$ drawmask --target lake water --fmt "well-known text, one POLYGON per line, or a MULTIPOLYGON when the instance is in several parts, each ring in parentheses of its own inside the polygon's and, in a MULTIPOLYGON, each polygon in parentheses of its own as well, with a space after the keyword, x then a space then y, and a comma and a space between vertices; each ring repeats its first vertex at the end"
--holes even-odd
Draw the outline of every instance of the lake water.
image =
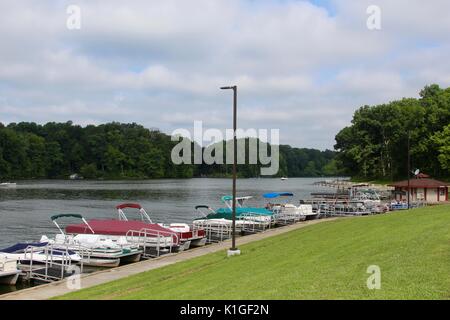
MULTIPOLYGON (((0 249, 19 242, 38 241, 43 234, 54 236, 58 231, 50 219, 53 214, 74 213, 80 214, 89 219, 96 218, 117 218, 116 205, 125 202, 136 202, 141 204, 149 214, 154 222, 184 222, 189 223, 198 216, 194 208, 196 205, 203 204, 216 208, 224 206, 219 200, 222 196, 231 194, 232 183, 231 179, 216 179, 198 178, 200 179, 176 180, 118 181, 57 181, 53 180, 37 181, 24 181, 18 182, 17 189, 0 189, 0 249)), ((238 196, 255 196, 247 203, 252 206, 261 206, 265 204, 262 194, 268 192, 293 192, 295 196, 291 203, 297 203, 301 199, 306 199, 310 197, 310 193, 325 189, 314 185, 314 182, 324 179, 292 178, 286 181, 278 179, 239 179, 237 184, 238 190, 238 196)), ((80 222, 73 218, 63 220, 60 224, 80 222)), ((16 289, 0 286, 0 294, 16 289)))

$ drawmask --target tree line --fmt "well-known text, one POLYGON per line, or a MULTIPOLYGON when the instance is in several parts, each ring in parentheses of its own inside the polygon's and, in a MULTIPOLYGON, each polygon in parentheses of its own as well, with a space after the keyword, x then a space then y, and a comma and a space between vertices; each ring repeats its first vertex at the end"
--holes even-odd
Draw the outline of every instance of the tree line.
POLYGON ((351 125, 341 130, 336 136, 336 143, 335 148, 338 153, 335 160, 340 168, 344 168, 346 174, 357 178, 394 180, 407 177, 412 172, 408 172, 408 144, 410 148, 410 168, 418 169, 437 178, 450 178, 450 88, 444 89, 435 84, 424 88, 420 93, 420 98, 406 98, 388 103, 374 106, 364 106, 355 112, 351 125))
MULTIPOLYGON (((156 129, 149 129, 137 124, 110 123, 98 125, 78 126, 69 121, 65 123, 50 122, 43 125, 30 122, 11 123, 6 126, 0 123, 0 179, 47 179, 66 178, 75 173, 87 179, 142 179, 165 178, 220 177, 231 176, 231 165, 184 164, 176 165, 171 161, 171 151, 178 142, 172 141, 170 136, 156 129)), ((300 149, 282 145, 280 149, 280 169, 277 176, 301 177, 310 177, 339 174, 333 151, 322 151, 311 149, 300 149)), ((237 166, 239 177, 259 177, 261 164, 245 164, 237 166)), ((199 146, 192 142, 192 146, 199 146)))

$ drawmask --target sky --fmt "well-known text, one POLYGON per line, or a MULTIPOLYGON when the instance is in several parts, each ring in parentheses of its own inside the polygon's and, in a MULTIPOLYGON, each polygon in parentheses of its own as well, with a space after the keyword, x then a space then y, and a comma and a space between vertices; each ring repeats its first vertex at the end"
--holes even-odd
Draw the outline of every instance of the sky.
POLYGON ((280 143, 294 146, 320 149, 333 148, 335 134, 350 123, 354 111, 364 105, 374 105, 408 97, 416 97, 425 85, 436 83, 443 87, 450 87, 450 0, 362 0, 354 1, 332 0, 299 1, 291 0, 164 0, 130 0, 12 1, 0 0, 0 122, 7 124, 12 122, 29 121, 40 123, 71 120, 79 125, 98 124, 114 121, 133 122, 168 133, 181 128, 192 130, 195 121, 203 121, 203 128, 232 128, 231 92, 222 91, 218 88, 225 85, 238 85, 238 127, 245 129, 280 129, 280 143), (367 26, 369 5, 380 7, 381 30, 370 30, 367 26), (69 4, 80 7, 80 29, 71 29, 67 26, 69 4))

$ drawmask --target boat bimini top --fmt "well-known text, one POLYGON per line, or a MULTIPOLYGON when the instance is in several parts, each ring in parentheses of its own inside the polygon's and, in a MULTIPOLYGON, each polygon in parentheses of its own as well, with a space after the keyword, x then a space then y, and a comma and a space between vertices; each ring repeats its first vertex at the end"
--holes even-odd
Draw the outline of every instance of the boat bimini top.
MULTIPOLYGON (((199 205, 194 208, 199 211, 203 217, 198 219, 225 219, 232 220, 232 206, 233 196, 225 196, 220 199, 227 206, 224 208, 220 208, 216 210, 212 209, 210 206, 204 205, 199 205), (201 209, 205 209, 209 210, 209 214, 205 214, 201 209)), ((236 216, 239 217, 248 215, 261 216, 272 216, 273 212, 264 208, 252 207, 245 207, 244 204, 247 200, 252 199, 251 195, 244 197, 236 197, 236 216)))
POLYGON ((118 209, 119 220, 125 221, 129 221, 124 211, 124 209, 137 209, 140 215, 141 221, 144 222, 153 223, 150 217, 143 207, 139 204, 133 203, 126 203, 118 205, 116 207, 117 211, 118 209))
POLYGON ((293 197, 294 195, 293 193, 287 192, 272 192, 274 193, 269 193, 263 194, 263 197, 267 199, 272 199, 282 197, 293 197))
POLYGON ((63 230, 61 228, 56 221, 56 220, 60 218, 71 217, 81 219, 86 226, 88 227, 92 234, 95 234, 94 230, 92 228, 82 215, 78 214, 61 214, 57 215, 51 216, 51 219, 52 221, 56 226, 60 232, 60 233, 64 235, 65 234, 63 230))
MULTIPOLYGON (((236 197, 236 202, 237 206, 242 207, 245 203, 247 201, 253 198, 252 196, 246 196, 244 197, 236 197)), ((221 199, 221 201, 229 207, 232 207, 233 196, 223 196, 221 199)))

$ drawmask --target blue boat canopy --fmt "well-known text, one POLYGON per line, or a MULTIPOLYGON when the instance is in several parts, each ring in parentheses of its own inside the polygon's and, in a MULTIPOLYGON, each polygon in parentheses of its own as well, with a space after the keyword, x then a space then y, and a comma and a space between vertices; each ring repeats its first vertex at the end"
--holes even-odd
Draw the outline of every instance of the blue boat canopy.
POLYGON ((294 196, 294 194, 289 192, 276 192, 272 193, 267 193, 263 195, 263 197, 269 199, 281 197, 290 197, 294 196))

